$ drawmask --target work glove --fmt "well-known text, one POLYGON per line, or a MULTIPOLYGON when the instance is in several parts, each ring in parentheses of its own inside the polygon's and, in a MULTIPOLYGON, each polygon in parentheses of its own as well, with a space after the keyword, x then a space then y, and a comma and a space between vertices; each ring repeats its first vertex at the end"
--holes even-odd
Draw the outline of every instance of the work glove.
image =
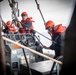
POLYGON ((31 30, 31 33, 35 34, 36 32, 33 30, 31 30))

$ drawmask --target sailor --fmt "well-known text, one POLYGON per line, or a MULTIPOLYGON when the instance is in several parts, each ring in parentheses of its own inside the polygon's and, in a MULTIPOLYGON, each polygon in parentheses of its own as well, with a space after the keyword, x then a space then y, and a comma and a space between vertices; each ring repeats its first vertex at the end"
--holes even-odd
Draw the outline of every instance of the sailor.
POLYGON ((33 32, 34 26, 33 27, 32 22, 34 22, 30 16, 29 18, 27 12, 22 12, 21 16, 22 18, 22 19, 20 23, 18 23, 19 27, 19 32, 22 33, 29 33, 33 32), (21 27, 20 25, 21 22, 21 27))
POLYGON ((55 51, 55 57, 53 58, 56 58, 61 55, 61 34, 65 31, 66 27, 65 26, 61 26, 63 25, 61 24, 55 26, 55 23, 52 21, 51 20, 47 21, 47 23, 45 24, 45 28, 49 31, 48 32, 52 38, 53 41, 55 41, 51 43, 53 44, 49 47, 43 46, 43 48, 48 49, 56 50, 55 51))
POLYGON ((6 33, 10 33, 14 34, 16 31, 16 30, 11 21, 7 21, 6 24, 2 19, 2 25, 6 28, 2 30, 4 31, 2 32, 6 33))

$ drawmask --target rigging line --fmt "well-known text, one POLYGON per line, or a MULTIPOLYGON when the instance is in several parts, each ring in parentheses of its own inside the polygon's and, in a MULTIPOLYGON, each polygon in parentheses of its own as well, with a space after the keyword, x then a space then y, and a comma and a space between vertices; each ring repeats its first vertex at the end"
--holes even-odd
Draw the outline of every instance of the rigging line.
POLYGON ((47 39, 53 42, 54 43, 58 43, 54 41, 46 36, 35 30, 34 31, 36 32, 47 39))
POLYGON ((37 1, 38 0, 35 0, 37 6, 37 10, 38 9, 43 20, 45 26, 45 20, 40 8, 40 6, 37 1))

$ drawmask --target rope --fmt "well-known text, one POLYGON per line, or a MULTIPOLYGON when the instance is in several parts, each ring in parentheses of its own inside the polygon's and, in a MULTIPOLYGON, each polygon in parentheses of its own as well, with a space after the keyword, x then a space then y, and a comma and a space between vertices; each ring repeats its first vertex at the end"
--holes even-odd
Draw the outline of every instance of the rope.
POLYGON ((37 6, 37 10, 38 9, 43 20, 45 26, 45 20, 40 8, 40 6, 37 1, 38 0, 35 0, 37 6))
POLYGON ((36 32, 47 39, 53 42, 54 43, 58 43, 54 41, 46 36, 35 30, 34 31, 36 32))

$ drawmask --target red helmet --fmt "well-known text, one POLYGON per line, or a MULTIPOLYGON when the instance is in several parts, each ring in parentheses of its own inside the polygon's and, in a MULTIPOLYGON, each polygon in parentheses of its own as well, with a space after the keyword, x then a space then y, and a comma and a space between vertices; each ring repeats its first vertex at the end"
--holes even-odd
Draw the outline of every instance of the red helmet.
POLYGON ((22 12, 21 16, 24 15, 28 16, 27 12, 22 12))
POLYGON ((13 23, 11 21, 7 21, 6 23, 7 25, 11 25, 13 23))
POLYGON ((52 21, 50 20, 46 22, 45 27, 47 29, 50 27, 52 27, 56 24, 52 21))

